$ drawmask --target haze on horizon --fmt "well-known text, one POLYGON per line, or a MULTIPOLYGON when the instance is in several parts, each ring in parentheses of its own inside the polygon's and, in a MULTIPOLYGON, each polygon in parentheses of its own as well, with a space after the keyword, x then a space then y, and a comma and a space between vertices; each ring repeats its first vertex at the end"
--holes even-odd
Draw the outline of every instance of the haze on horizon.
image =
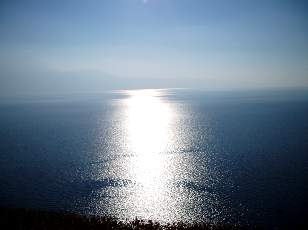
POLYGON ((38 0, 18 1, 14 0, 2 0, 0 4, 0 95, 47 93, 97 92, 111 89, 184 87, 214 89, 278 87, 308 87, 308 4, 301 0, 260 0, 256 1, 238 0, 233 1, 221 0, 59 0, 42 1, 38 0))

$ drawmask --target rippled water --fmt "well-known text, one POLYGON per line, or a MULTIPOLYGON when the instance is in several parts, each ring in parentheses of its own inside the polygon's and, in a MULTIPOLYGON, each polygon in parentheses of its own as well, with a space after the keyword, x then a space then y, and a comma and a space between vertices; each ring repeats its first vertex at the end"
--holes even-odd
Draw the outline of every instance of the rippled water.
POLYGON ((304 221, 304 216, 307 212, 308 146, 308 94, 304 91, 212 92, 181 90, 132 90, 93 95, 76 95, 53 98, 19 99, 0 102, 0 165, 0 180, 1 184, 0 199, 2 206, 64 210, 101 215, 112 215, 122 219, 139 217, 145 219, 154 219, 162 222, 185 221, 206 221, 226 223, 246 223, 266 225, 278 225, 304 221))

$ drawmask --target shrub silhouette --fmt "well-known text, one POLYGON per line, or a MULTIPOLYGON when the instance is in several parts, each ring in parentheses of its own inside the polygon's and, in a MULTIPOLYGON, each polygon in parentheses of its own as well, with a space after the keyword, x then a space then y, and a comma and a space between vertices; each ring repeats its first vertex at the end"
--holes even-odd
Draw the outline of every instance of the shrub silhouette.
POLYGON ((223 225, 207 223, 197 224, 190 224, 182 222, 165 224, 163 225, 157 222, 150 220, 141 220, 137 218, 131 221, 124 222, 117 219, 118 218, 103 216, 105 217, 97 216, 85 216, 77 214, 34 210, 0 208, 0 229, 37 230, 56 230, 54 229, 63 230, 79 230, 83 229, 96 230, 100 229, 139 230, 153 230, 164 229, 168 230, 201 229, 222 230, 245 229, 256 229, 256 227, 231 225, 223 225))

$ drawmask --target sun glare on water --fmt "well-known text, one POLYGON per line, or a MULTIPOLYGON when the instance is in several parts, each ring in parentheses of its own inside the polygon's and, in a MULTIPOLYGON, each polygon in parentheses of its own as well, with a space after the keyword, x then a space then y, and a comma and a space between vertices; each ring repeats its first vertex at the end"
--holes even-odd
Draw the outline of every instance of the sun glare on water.
POLYGON ((135 92, 131 96, 127 102, 128 108, 128 114, 127 112, 128 120, 127 119, 128 137, 130 146, 134 153, 141 157, 151 157, 164 151, 165 151, 168 145, 168 127, 170 124, 171 112, 167 104, 163 103, 156 91, 146 91, 141 91, 135 92))
POLYGON ((210 210, 215 210, 212 201, 217 203, 208 193, 201 195, 199 190, 198 183, 206 179, 200 171, 207 167, 206 163, 195 157, 191 152, 189 130, 185 131, 187 126, 182 122, 186 111, 170 99, 168 90, 148 90, 142 90, 120 91, 121 98, 114 100, 119 109, 115 114, 116 126, 119 130, 120 135, 115 135, 115 142, 119 149, 115 148, 116 157, 112 158, 101 169, 99 175, 104 178, 111 177, 116 181, 120 181, 120 186, 110 186, 99 193, 100 201, 96 204, 96 208, 102 210, 107 206, 112 214, 122 219, 132 219, 136 217, 146 220, 156 220, 170 222, 193 219, 198 215, 204 215, 205 211, 200 208, 207 204, 210 210), (122 185, 121 181, 126 181, 122 185))
POLYGON ((168 148, 171 113, 170 108, 159 97, 158 91, 146 90, 134 91, 127 102, 128 107, 127 118, 127 129, 128 145, 131 152, 136 156, 134 159, 134 163, 132 167, 135 174, 136 181, 140 182, 144 186, 157 186, 160 182, 162 178, 161 175, 163 172, 164 162, 162 162, 162 153, 166 152, 168 148))
POLYGON ((139 215, 146 215, 150 213, 154 215, 162 214, 161 207, 167 196, 166 192, 168 192, 167 185, 168 180, 172 173, 168 166, 170 162, 167 158, 171 156, 166 155, 172 145, 171 141, 172 131, 171 123, 172 119, 172 112, 170 106, 161 99, 159 91, 151 90, 142 90, 138 91, 132 91, 126 102, 127 108, 127 136, 128 148, 133 155, 129 166, 129 170, 138 185, 134 197, 135 210, 139 210, 139 215))

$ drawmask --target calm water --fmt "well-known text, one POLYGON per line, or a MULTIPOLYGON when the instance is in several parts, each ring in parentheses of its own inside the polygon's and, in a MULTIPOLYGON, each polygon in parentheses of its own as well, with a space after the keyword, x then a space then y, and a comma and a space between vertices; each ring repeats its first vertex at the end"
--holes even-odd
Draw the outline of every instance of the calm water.
POLYGON ((0 201, 1 206, 37 208, 55 210, 68 210, 83 213, 113 215, 123 219, 137 217, 157 220, 162 222, 185 221, 206 221, 228 223, 260 224, 265 226, 284 225, 291 223, 302 223, 308 211, 307 193, 308 167, 308 93, 304 91, 218 92, 190 91, 186 90, 139 90, 135 91, 121 91, 96 95, 77 95, 57 97, 47 97, 38 99, 22 98, 11 100, 2 100, 0 104, 0 201))

